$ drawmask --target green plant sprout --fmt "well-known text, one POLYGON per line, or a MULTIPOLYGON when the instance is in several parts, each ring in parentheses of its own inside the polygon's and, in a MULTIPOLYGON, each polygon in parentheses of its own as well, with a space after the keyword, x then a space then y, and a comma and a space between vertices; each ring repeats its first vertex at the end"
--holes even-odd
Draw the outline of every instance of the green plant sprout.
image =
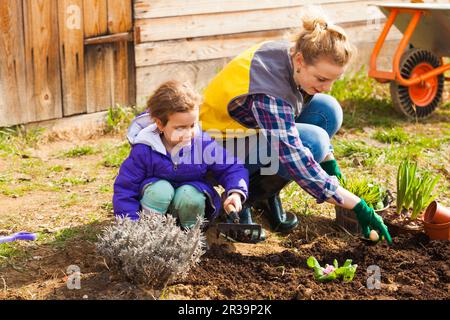
POLYGON ((341 186, 359 197, 364 199, 368 206, 376 210, 380 210, 384 208, 384 200, 386 197, 386 190, 379 184, 372 181, 367 178, 341 178, 340 181, 341 186))
POLYGON ((308 258, 307 263, 308 267, 313 268, 314 272, 315 279, 320 282, 328 282, 337 279, 341 278, 345 282, 349 282, 353 280, 357 268, 357 264, 352 264, 352 259, 347 259, 342 267, 339 267, 336 259, 335 258, 332 265, 326 264, 325 268, 321 267, 317 260, 312 256, 308 258))
POLYGON ((417 166, 417 162, 413 162, 408 159, 405 159, 400 163, 397 174, 397 213, 400 214, 404 210, 412 210, 411 216, 411 220, 416 219, 421 212, 425 209, 434 198, 432 192, 439 180, 441 176, 435 176, 428 172, 421 174, 418 173, 417 166))

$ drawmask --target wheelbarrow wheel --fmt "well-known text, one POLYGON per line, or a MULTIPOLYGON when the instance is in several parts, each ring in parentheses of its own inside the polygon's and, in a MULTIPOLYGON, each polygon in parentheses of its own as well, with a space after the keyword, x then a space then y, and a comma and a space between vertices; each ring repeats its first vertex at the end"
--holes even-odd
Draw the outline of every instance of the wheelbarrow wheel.
MULTIPOLYGON (((429 78, 423 82, 409 87, 403 86, 394 81, 390 82, 390 89, 394 107, 400 112, 410 118, 424 118, 430 115, 437 107, 442 97, 444 84, 444 74, 429 78)), ((406 79, 424 74, 440 66, 441 62, 439 58, 430 51, 418 49, 410 49, 403 54, 400 63, 400 71, 402 76, 406 79)))

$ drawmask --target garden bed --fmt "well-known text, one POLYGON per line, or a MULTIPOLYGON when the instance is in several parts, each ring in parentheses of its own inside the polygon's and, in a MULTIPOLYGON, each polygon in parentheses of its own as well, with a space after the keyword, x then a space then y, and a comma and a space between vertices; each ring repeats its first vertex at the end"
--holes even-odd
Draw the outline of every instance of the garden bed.
POLYGON ((395 206, 388 209, 381 214, 385 222, 389 229, 394 235, 410 233, 411 234, 416 234, 424 232, 423 221, 421 217, 419 217, 413 220, 410 219, 403 214, 399 214, 396 212, 396 208, 395 206))
POLYGON ((448 263, 450 256, 450 242, 429 241, 425 234, 394 236, 392 248, 384 244, 369 245, 365 242, 356 240, 334 230, 332 219, 316 217, 302 218, 303 226, 288 237, 289 241, 285 243, 286 250, 278 254, 270 254, 262 256, 246 256, 228 251, 225 245, 215 246, 207 253, 198 269, 193 272, 189 278, 179 284, 190 287, 190 296, 197 299, 361 299, 448 299, 450 295, 450 270, 448 263), (313 273, 306 265, 306 261, 309 256, 315 256, 323 265, 337 259, 341 265, 347 258, 359 265, 353 282, 345 283, 337 281, 329 283, 319 283, 314 280, 313 273), (367 268, 372 265, 378 265, 381 269, 381 289, 367 289, 367 268), (309 243, 305 243, 305 228, 309 224, 309 230, 315 230, 318 222, 322 230, 317 233, 312 232, 309 236, 313 238, 309 243))
MULTIPOLYGON (((280 243, 273 243, 256 245, 234 244, 215 238, 213 229, 208 232, 211 248, 202 258, 200 265, 195 268, 186 279, 174 282, 167 288, 164 298, 172 299, 315 299, 450 299, 450 270, 448 263, 450 256, 450 243, 446 241, 429 241, 425 234, 394 236, 392 248, 384 244, 371 245, 351 237, 335 228, 333 220, 328 217, 312 216, 300 217, 300 227, 280 243), (336 258, 341 265, 347 258, 359 265, 353 282, 345 283, 337 281, 329 283, 315 282, 312 270, 307 267, 306 261, 309 256, 315 256, 321 264, 330 263, 336 258), (367 289, 367 268, 372 265, 379 265, 381 272, 381 289, 367 289)), ((145 288, 134 285, 109 271, 102 258, 96 253, 94 243, 85 240, 79 241, 72 240, 67 245, 64 254, 47 253, 40 261, 32 258, 27 262, 27 274, 10 267, 2 270, 2 274, 7 277, 9 289, 20 288, 24 290, 8 290, 9 294, 0 295, 0 299, 24 298, 26 291, 39 290, 40 297, 47 299, 119 299, 151 299, 151 293, 145 288), (66 286, 67 277, 57 270, 64 270, 70 264, 77 264, 83 273, 80 290, 69 290, 66 286)), ((47 248, 40 248, 34 254, 43 254, 47 248)))

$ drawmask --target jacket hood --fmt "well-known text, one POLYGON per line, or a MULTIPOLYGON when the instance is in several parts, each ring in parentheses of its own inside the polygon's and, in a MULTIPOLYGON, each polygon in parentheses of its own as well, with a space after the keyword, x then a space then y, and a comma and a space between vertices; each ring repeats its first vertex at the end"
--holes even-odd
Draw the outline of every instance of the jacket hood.
MULTIPOLYGON (((136 117, 132 122, 128 129, 127 136, 128 141, 131 145, 140 144, 144 144, 150 146, 154 150, 162 154, 166 155, 167 151, 162 141, 156 124, 151 117, 149 113, 145 113, 136 117)), ((201 131, 198 125, 196 128, 196 137, 198 137, 201 131)), ((191 144, 184 146, 183 148, 187 147, 191 144)))

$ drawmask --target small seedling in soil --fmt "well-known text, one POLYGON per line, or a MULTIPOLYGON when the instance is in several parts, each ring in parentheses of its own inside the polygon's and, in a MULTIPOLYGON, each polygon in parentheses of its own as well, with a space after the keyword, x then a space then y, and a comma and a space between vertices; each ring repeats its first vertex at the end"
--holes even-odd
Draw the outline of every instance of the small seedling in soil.
POLYGON ((198 219, 196 225, 191 229, 186 231, 177 226, 175 218, 171 215, 149 214, 141 214, 141 218, 137 221, 133 221, 127 218, 123 219, 119 218, 113 225, 105 228, 103 234, 99 236, 97 247, 101 255, 103 255, 111 269, 125 275, 127 279, 136 284, 147 286, 156 291, 162 291, 171 280, 184 278, 192 267, 198 264, 201 256, 205 253, 203 249, 205 238, 201 231, 201 227, 204 222, 204 219, 198 219))
POLYGON ((359 197, 364 199, 368 206, 375 210, 379 210, 383 209, 384 205, 384 201, 386 197, 386 190, 380 185, 366 178, 350 177, 352 178, 341 178, 340 181, 342 187, 348 190, 359 197))
POLYGON ((347 259, 342 267, 339 267, 336 258, 333 262, 333 265, 326 264, 325 268, 320 266, 317 260, 312 256, 308 258, 307 263, 308 267, 313 268, 314 272, 315 279, 320 282, 328 282, 337 279, 342 278, 344 282, 348 282, 352 281, 356 272, 357 266, 356 264, 352 265, 352 259, 347 259))

